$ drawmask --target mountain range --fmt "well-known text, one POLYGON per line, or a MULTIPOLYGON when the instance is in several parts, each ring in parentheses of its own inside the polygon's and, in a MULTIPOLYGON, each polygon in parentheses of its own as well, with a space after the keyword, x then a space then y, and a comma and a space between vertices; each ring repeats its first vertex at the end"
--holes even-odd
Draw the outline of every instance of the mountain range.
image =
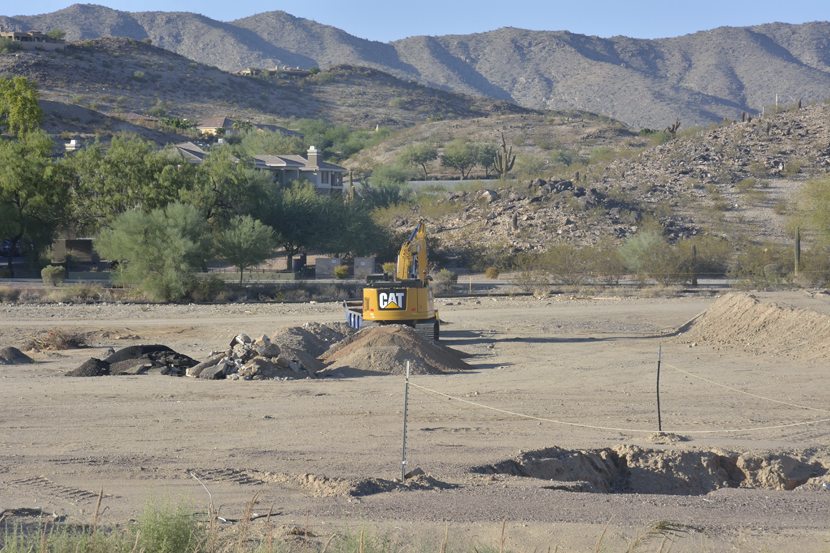
POLYGON ((33 16, 0 16, 0 25, 5 30, 64 30, 69 41, 115 36, 152 40, 153 44, 195 60, 230 71, 251 67, 355 65, 379 69, 400 78, 446 90, 489 97, 536 109, 579 109, 607 115, 635 127, 663 128, 679 118, 684 126, 703 125, 724 119, 740 119, 742 111, 759 112, 769 105, 824 99, 830 96, 830 22, 814 22, 797 25, 773 23, 749 27, 723 27, 679 37, 649 40, 624 37, 601 38, 562 31, 536 31, 508 28, 468 35, 420 36, 384 43, 359 38, 339 29, 276 10, 229 22, 220 22, 198 14, 175 12, 126 12, 95 5, 76 4, 58 12, 33 16))

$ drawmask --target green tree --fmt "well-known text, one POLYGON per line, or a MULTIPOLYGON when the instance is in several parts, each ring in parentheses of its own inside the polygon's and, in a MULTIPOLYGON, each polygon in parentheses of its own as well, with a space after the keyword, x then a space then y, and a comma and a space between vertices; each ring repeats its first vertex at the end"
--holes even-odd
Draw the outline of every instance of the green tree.
POLYGON ((496 145, 492 143, 478 143, 474 145, 476 157, 476 164, 484 168, 485 172, 485 178, 489 178, 489 172, 493 167, 494 162, 498 149, 496 145))
POLYGON ((262 132, 248 133, 243 136, 239 144, 235 145, 233 151, 236 156, 242 158, 247 158, 257 155, 302 155, 306 150, 302 138, 295 136, 289 136, 279 132, 264 131, 262 132))
POLYGON ((20 138, 26 133, 38 130, 44 117, 44 113, 39 104, 40 94, 35 84, 24 77, 14 77, 10 79, 0 79, 0 130, 7 126, 10 133, 17 134, 20 138))
POLYGON ((316 74, 320 73, 320 71, 319 67, 315 65, 316 66, 312 66, 309 71, 311 75, 316 75, 316 74))
POLYGON ((62 30, 58 29, 52 29, 46 33, 48 37, 58 40, 64 40, 66 35, 66 32, 62 30))
POLYGON ((219 257, 234 265, 240 272, 240 284, 241 286, 245 269, 255 266, 265 261, 274 249, 276 243, 273 229, 250 216, 235 217, 228 228, 216 234, 214 238, 214 247, 219 257))
MULTIPOLYGON (((42 132, 24 134, 19 140, 0 139, 0 215, 0 238, 9 240, 13 252, 22 240, 35 245, 36 252, 32 252, 34 258, 35 254, 50 243, 56 229, 63 220, 68 198, 68 188, 60 167, 51 161, 52 141, 42 132)), ((8 260, 8 272, 14 277, 11 255, 8 260)))
POLYGON ((317 243, 318 235, 326 230, 322 228, 323 220, 322 207, 324 200, 308 181, 300 180, 293 183, 289 186, 282 186, 275 184, 269 189, 265 204, 267 210, 261 219, 266 224, 273 228, 276 234, 276 241, 285 250, 289 260, 300 251, 308 250, 317 243))
POLYGON ((193 174, 193 169, 182 160, 157 149, 155 145, 139 137, 114 138, 107 149, 97 142, 90 147, 75 153, 66 161, 74 174, 75 182, 73 187, 72 214, 77 228, 91 233, 111 223, 117 216, 129 210, 147 211, 163 207, 177 198, 180 189, 193 174))
POLYGON ((447 145, 441 158, 441 165, 448 168, 459 170, 461 174, 461 179, 464 180, 468 175, 477 162, 477 154, 475 146, 465 139, 460 138, 453 141, 447 145))
POLYGON ((180 201, 191 204, 202 212, 213 228, 225 228, 234 216, 256 215, 261 205, 261 199, 264 192, 263 187, 270 183, 271 178, 268 173, 251 169, 234 156, 229 148, 225 147, 213 150, 196 169, 192 185, 179 191, 180 201))
POLYGON ((193 206, 175 202, 162 209, 155 209, 147 213, 139 211, 130 211, 123 213, 116 218, 111 227, 103 231, 95 242, 95 248, 104 257, 111 261, 118 261, 122 270, 113 273, 117 283, 139 287, 157 300, 174 301, 185 297, 192 288, 196 271, 203 268, 210 251, 210 239, 207 225, 202 214, 193 206))
POLYGON ((415 144, 408 144, 402 148, 397 158, 402 163, 422 166, 425 181, 428 178, 427 165, 438 158, 437 149, 432 142, 422 142, 415 144))
POLYGON ((254 129, 253 125, 250 121, 244 120, 235 120, 232 125, 232 129, 236 131, 241 134, 242 133, 247 133, 254 129))
POLYGON ((326 254, 345 256, 355 256, 375 254, 383 249, 389 239, 388 233, 378 225, 371 215, 371 206, 360 202, 343 203, 339 197, 327 197, 322 202, 319 225, 320 231, 315 238, 314 248, 326 254))

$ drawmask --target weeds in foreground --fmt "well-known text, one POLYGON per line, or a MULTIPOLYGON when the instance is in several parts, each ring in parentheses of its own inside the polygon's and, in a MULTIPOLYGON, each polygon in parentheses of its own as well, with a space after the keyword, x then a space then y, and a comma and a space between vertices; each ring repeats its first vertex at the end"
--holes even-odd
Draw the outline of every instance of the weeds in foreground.
MULTIPOLYGON (((207 513, 194 511, 192 503, 184 498, 174 501, 168 495, 160 499, 150 494, 136 523, 125 528, 100 525, 104 493, 101 489, 91 524, 71 525, 43 520, 34 527, 12 526, 4 511, 0 513, 0 524, 5 523, 0 538, 0 553, 306 553, 401 553, 405 551, 434 551, 438 553, 514 553, 507 546, 507 520, 502 521, 500 537, 492 545, 471 540, 467 543, 455 543, 448 523, 441 537, 414 537, 407 541, 396 539, 390 530, 375 533, 362 524, 358 531, 345 524, 342 532, 329 535, 316 535, 310 531, 308 514, 303 528, 291 529, 283 539, 275 539, 272 521, 273 505, 268 514, 264 529, 254 536, 249 523, 259 517, 253 513, 260 496, 258 491, 251 499, 242 518, 237 522, 221 518, 215 508, 209 490, 205 487, 210 499, 207 513), (224 532, 219 531, 220 523, 236 522, 224 532)), ((595 551, 623 551, 630 553, 646 550, 654 540, 660 540, 660 552, 669 551, 674 541, 690 533, 703 533, 702 529, 674 521, 654 520, 631 536, 620 535, 609 539, 607 535, 613 516, 604 527, 598 538, 595 551)))

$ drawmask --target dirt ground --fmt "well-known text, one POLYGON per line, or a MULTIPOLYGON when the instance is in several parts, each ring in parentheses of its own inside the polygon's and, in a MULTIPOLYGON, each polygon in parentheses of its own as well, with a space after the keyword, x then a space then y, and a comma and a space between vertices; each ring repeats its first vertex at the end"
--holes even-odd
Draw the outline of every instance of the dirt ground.
MULTIPOLYGON (((255 493, 262 492, 255 513, 274 511, 278 528, 307 527, 317 536, 361 525, 401 538, 426 534, 440 541, 448 524, 451 538, 460 544, 472 539, 497 546, 505 522, 505 548, 524 551, 559 547, 559 551, 592 551, 610 519, 603 543, 616 550, 653 520, 674 520, 700 529, 681 536, 672 550, 752 550, 823 551, 830 547, 830 490, 823 487, 830 462, 827 359, 741 345, 740 340, 719 341, 710 334, 672 333, 715 303, 717 296, 643 299, 556 297, 548 299, 498 298, 440 300, 443 344, 473 355, 465 360, 475 369, 451 374, 412 376, 408 406, 407 468, 426 472, 405 489, 392 481, 400 478, 405 377, 394 375, 283 381, 213 381, 157 375, 70 378, 63 375, 91 356, 103 358, 108 348, 160 343, 197 360, 226 347, 234 334, 269 335, 282 326, 343 320, 343 309, 336 304, 183 306, 125 305, 0 305, 0 346, 23 346, 28 338, 57 329, 88 334, 92 348, 31 354, 36 364, 0 366, 0 508, 41 508, 80 523, 91 523, 99 491, 105 491, 103 523, 125 522, 139 511, 148 494, 189 497, 197 510, 207 509, 208 492, 231 528, 255 493), (543 477, 523 477, 502 468, 523 463, 546 448, 563 448, 565 457, 581 459, 591 451, 663 451, 676 458, 725 452, 774 464, 782 455, 811 474, 790 491, 772 486, 707 489, 648 487, 649 471, 640 473, 641 490, 668 493, 581 493, 543 477), (661 398, 662 428, 675 436, 654 437, 658 424, 655 392, 658 347, 662 347, 661 398)), ((758 298, 830 315, 830 294, 782 293, 753 294, 758 298)), ((650 467, 659 472, 669 456, 650 467)), ((264 518, 251 523, 262 530, 264 518)))

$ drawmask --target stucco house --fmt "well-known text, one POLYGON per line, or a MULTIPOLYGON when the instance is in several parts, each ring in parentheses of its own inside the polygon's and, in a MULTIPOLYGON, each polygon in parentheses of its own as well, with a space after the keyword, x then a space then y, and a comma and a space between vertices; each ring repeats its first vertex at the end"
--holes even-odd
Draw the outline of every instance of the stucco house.
POLYGON ((343 180, 347 170, 342 167, 321 161, 319 151, 312 145, 307 152, 307 157, 288 155, 253 155, 254 167, 261 170, 266 170, 275 174, 275 179, 282 184, 286 184, 304 177, 313 184, 319 193, 326 194, 341 194, 344 189, 343 180))
POLYGON ((38 31, 14 32, 16 31, 4 32, 0 29, 0 38, 6 38, 18 43, 25 49, 33 49, 38 48, 44 50, 61 50, 65 49, 65 40, 53 38, 45 34, 38 31))

